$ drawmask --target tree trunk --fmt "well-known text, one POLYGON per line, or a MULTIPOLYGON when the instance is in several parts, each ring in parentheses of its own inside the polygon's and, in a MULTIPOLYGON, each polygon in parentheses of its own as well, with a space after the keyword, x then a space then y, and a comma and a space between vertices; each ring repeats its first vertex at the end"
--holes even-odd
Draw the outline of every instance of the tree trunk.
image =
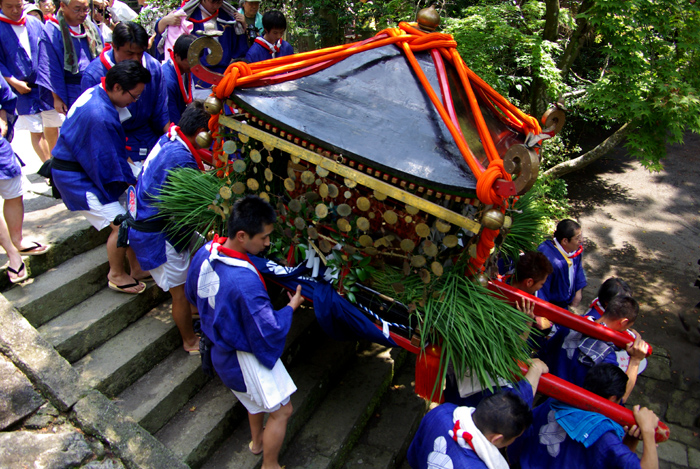
POLYGON ((626 123, 605 140, 589 151, 579 157, 560 163, 543 173, 543 176, 556 179, 562 176, 578 170, 601 158, 615 148, 635 127, 632 123, 626 123))
MULTIPOLYGON (((546 91, 546 85, 536 72, 533 71, 534 78, 531 90, 530 105, 530 113, 537 117, 541 116, 544 112, 549 101, 546 91)), ((552 42, 556 42, 558 38, 560 5, 558 0, 546 0, 546 20, 543 33, 543 39, 552 42)))
POLYGON ((566 78, 572 65, 577 58, 584 44, 586 34, 590 31, 590 24, 587 19, 580 16, 581 13, 583 13, 593 6, 593 0, 584 0, 577 13, 576 28, 574 31, 560 60, 559 67, 561 71, 562 78, 566 78))

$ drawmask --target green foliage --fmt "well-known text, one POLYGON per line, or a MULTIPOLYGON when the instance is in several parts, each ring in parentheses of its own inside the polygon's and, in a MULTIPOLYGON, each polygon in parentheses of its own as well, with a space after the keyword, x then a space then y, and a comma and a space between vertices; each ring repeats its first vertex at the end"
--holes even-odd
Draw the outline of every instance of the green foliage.
POLYGON ((549 232, 548 228, 549 213, 539 199, 539 196, 535 190, 531 190, 520 198, 506 214, 512 218, 512 225, 500 246, 500 250, 506 258, 513 259, 517 259, 521 251, 522 252, 534 251, 543 240, 547 238, 549 232))

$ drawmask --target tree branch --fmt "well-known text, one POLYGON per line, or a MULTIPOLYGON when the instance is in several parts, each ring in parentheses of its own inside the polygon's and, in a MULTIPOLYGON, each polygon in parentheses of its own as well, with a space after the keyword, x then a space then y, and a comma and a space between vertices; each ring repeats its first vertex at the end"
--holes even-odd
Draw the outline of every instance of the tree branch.
POLYGON ((635 126, 628 122, 621 127, 605 140, 591 150, 578 157, 558 164, 543 173, 544 177, 551 177, 555 179, 580 169, 601 158, 615 148, 635 127, 635 126))

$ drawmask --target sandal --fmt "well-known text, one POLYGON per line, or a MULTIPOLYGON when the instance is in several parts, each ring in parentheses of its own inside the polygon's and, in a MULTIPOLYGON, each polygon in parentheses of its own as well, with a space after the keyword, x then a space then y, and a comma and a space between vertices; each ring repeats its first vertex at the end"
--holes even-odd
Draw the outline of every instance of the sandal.
POLYGON ((10 282, 14 284, 21 282, 27 279, 29 276, 24 261, 21 265, 17 271, 8 265, 7 269, 10 282), (16 277, 9 276, 9 273, 15 274, 16 277), (22 275, 21 272, 25 272, 22 275))
POLYGON ((45 246, 35 241, 31 241, 34 245, 34 246, 22 249, 19 250, 20 255, 25 256, 33 256, 42 255, 46 254, 49 250, 50 246, 49 245, 45 246), (46 248, 42 250, 38 251, 36 250, 42 248, 46 248))

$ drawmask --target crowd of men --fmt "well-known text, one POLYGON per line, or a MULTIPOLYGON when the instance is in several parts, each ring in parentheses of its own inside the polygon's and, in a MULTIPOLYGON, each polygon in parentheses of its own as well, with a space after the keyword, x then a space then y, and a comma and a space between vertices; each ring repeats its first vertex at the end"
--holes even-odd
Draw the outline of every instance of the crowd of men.
MULTIPOLYGON (((188 354, 204 352, 214 370, 247 408, 251 432, 250 452, 263 455, 264 468, 279 468, 278 457, 292 410, 290 396, 296 388, 280 360, 293 313, 303 301, 299 290, 289 296, 289 304, 278 311, 272 307, 264 279, 250 259, 269 245, 276 212, 268 203, 252 195, 236 202, 228 222, 228 238, 215 238, 197 252, 190 252, 191 240, 166 229, 165 221, 158 216, 157 197, 173 168, 203 169, 197 135, 207 130, 209 117, 199 99, 210 94, 212 85, 192 76, 187 52, 199 33, 217 31, 224 58, 212 68, 221 73, 233 61, 257 62, 295 53, 282 38, 287 25, 283 14, 275 10, 259 13, 259 0, 242 0, 239 10, 223 0, 188 0, 177 10, 138 24, 136 13, 119 0, 62 0, 57 6, 48 1, 25 5, 22 0, 0 0, 0 195, 4 200, 4 217, 0 218, 0 243, 9 256, 8 276, 14 284, 28 278, 21 255, 43 255, 49 247, 22 238, 24 178, 9 142, 13 129, 29 131, 35 152, 48 165, 54 185, 69 210, 80 212, 97 229, 111 229, 106 247, 109 265, 108 288, 121 293, 141 294, 150 280, 172 295, 172 314, 188 354), (202 339, 193 332, 193 313, 201 315, 202 339)), ((423 420, 407 455, 412 467, 558 468, 563 467, 658 467, 653 433, 658 419, 650 410, 633 408, 637 425, 625 429, 606 417, 549 399, 532 409, 540 376, 548 371, 615 403, 624 404, 629 397, 649 346, 631 329, 640 310, 626 282, 613 277, 605 282, 586 317, 613 330, 630 333, 630 345, 624 350, 535 316, 531 300, 517 305, 543 333, 525 337, 538 352, 520 383, 497 382, 507 390, 495 393, 468 377, 449 374, 445 391, 446 403, 434 409, 423 420), (640 438, 645 443, 641 462, 634 452, 640 438)), ((525 253, 518 259, 511 282, 514 287, 563 308, 579 305, 586 282, 581 260, 582 229, 575 221, 565 219, 538 251, 525 253)))

